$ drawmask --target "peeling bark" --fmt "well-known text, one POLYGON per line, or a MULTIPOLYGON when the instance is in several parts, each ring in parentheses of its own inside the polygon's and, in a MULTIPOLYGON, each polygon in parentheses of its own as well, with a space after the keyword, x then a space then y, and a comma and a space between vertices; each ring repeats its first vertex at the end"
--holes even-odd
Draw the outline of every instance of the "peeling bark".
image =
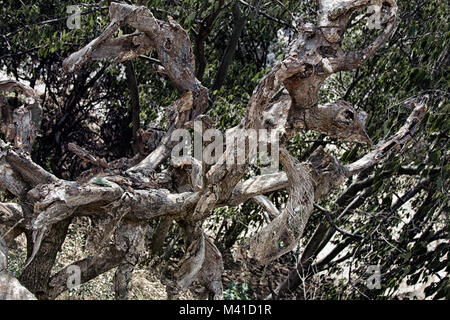
POLYGON ((0 271, 0 300, 36 300, 36 297, 25 287, 14 277, 9 273, 4 271, 0 271))
POLYGON ((29 154, 37 134, 37 132, 40 126, 42 111, 37 93, 31 88, 14 80, 4 80, 0 82, 0 92, 13 92, 24 95, 26 98, 23 105, 16 108, 13 108, 8 104, 4 95, 0 93, 0 132, 3 133, 7 142, 12 142, 16 148, 20 149, 29 154))
MULTIPOLYGON (((67 269, 71 266, 76 266, 80 268, 81 284, 86 282, 111 269, 123 263, 134 263, 136 258, 140 255, 143 249, 144 236, 145 232, 145 226, 138 224, 125 222, 115 230, 112 244, 104 248, 104 250, 96 255, 83 259, 65 267, 51 277, 49 281, 48 296, 50 300, 55 298, 67 289, 67 281, 70 274, 67 269)), ((125 288, 121 282, 121 290, 125 288)))
POLYGON ((289 154, 285 149, 280 149, 280 160, 287 174, 289 199, 284 210, 252 239, 248 245, 248 253, 245 255, 253 259, 262 264, 267 264, 293 249, 297 244, 307 223, 310 214, 313 208, 314 191, 310 174, 308 169, 289 154))
POLYGON ((265 210, 268 215, 269 219, 268 218, 269 221, 274 219, 280 214, 278 209, 276 207, 270 200, 270 199, 262 195, 257 196, 253 197, 253 201, 254 201, 258 204, 265 210))

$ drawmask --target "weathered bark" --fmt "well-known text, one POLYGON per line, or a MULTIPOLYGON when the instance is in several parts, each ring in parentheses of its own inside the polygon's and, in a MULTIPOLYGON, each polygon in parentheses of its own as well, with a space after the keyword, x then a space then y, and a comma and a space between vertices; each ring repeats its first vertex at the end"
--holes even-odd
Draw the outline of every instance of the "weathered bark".
POLYGON ((280 214, 278 209, 276 207, 270 200, 270 199, 265 196, 261 195, 259 195, 252 198, 254 202, 261 206, 265 211, 268 215, 268 222, 274 219, 280 214))
POLYGON ((284 149, 280 150, 280 160, 288 176, 288 188, 289 198, 285 208, 280 215, 271 221, 264 229, 257 233, 255 237, 250 240, 248 257, 254 259, 259 263, 267 264, 293 249, 297 244, 307 223, 310 214, 313 208, 314 193, 312 181, 309 171, 306 166, 301 164, 284 149))
POLYGON ((59 179, 41 167, 34 162, 32 160, 29 155, 18 153, 11 149, 8 149, 7 153, 5 158, 9 165, 14 169, 16 173, 20 174, 24 181, 33 187, 39 184, 43 184, 54 183, 59 179))
MULTIPOLYGON (((134 135, 138 140, 150 135, 138 128, 138 98, 129 60, 154 49, 161 64, 161 70, 179 91, 180 97, 166 109, 167 131, 153 141, 152 147, 139 145, 134 159, 121 159, 108 163, 75 144, 69 144, 69 149, 84 161, 95 166, 75 182, 59 179, 33 162, 29 155, 38 127, 38 121, 31 114, 41 110, 36 98, 32 107, 20 107, 21 113, 12 113, 4 96, 0 95, 2 111, 2 130, 11 146, 0 140, 0 184, 14 195, 31 203, 34 209, 20 225, 26 232, 28 240, 28 262, 21 279, 27 288, 41 299, 54 298, 67 289, 68 266, 50 278, 50 271, 63 241, 71 218, 85 214, 96 220, 97 233, 93 232, 89 257, 74 263, 81 271, 81 284, 117 266, 115 279, 116 298, 126 299, 132 270, 139 258, 148 220, 161 217, 161 225, 154 239, 154 251, 159 251, 173 219, 183 228, 186 252, 175 275, 174 286, 184 290, 195 281, 204 285, 210 298, 222 299, 222 283, 223 261, 220 253, 202 229, 203 221, 210 216, 215 208, 222 206, 236 206, 253 198, 268 214, 267 225, 250 239, 240 251, 243 258, 253 258, 256 264, 266 264, 290 251, 301 239, 314 203, 352 176, 384 160, 411 139, 426 111, 426 101, 418 101, 415 109, 398 133, 375 146, 371 152, 354 163, 344 166, 319 147, 306 162, 301 162, 290 155, 283 144, 300 130, 312 130, 341 140, 368 144, 372 143, 365 130, 366 114, 344 101, 318 105, 318 93, 324 81, 335 72, 357 68, 366 62, 386 41, 395 27, 397 8, 394 0, 320 0, 319 27, 307 23, 299 27, 299 32, 288 48, 285 59, 275 65, 256 87, 247 105, 247 112, 240 125, 232 129, 272 129, 281 137, 280 158, 284 172, 262 175, 242 181, 250 159, 257 146, 246 139, 245 164, 231 164, 226 161, 235 155, 230 147, 214 165, 207 165, 198 159, 187 157, 167 161, 176 142, 171 140, 174 130, 192 126, 194 120, 199 120, 213 128, 213 123, 203 114, 208 107, 208 91, 195 76, 203 74, 201 65, 196 69, 189 36, 171 17, 167 22, 156 19, 148 8, 112 2, 110 6, 110 23, 99 37, 68 57, 63 64, 65 72, 77 72, 94 60, 112 59, 114 63, 126 62, 134 107, 134 135), (355 52, 344 52, 341 47, 343 34, 352 13, 374 4, 382 6, 383 17, 381 34, 370 46, 355 52), (263 194, 286 188, 290 197, 281 213, 263 194), (135 33, 113 38, 116 31, 124 25, 137 29, 135 33), (176 191, 182 182, 172 171, 184 172, 187 183, 184 191, 176 191), (157 173, 163 164, 169 167, 157 173)), ((319 227, 306 249, 301 262, 303 267, 311 264, 311 258, 323 245, 323 239, 330 236, 330 230, 319 227)), ((236 25, 221 67, 226 70, 245 22, 235 5, 236 25)), ((33 90, 14 82, 0 82, 0 90, 20 92, 29 97, 36 97, 33 90)), ((20 217, 12 213, 10 203, 0 207, 0 220, 11 224, 20 217)), ((200 54, 205 38, 204 33, 198 33, 196 49, 200 54)), ((274 145, 278 142, 267 137, 267 142, 274 145)), ((208 23, 213 24, 215 11, 208 23)))
MULTIPOLYGON (((325 222, 321 222, 315 230, 301 254, 299 261, 295 268, 291 270, 289 274, 283 282, 279 284, 275 291, 275 295, 269 295, 266 299, 276 299, 284 297, 288 293, 292 292, 301 285, 301 281, 308 278, 313 274, 313 270, 312 266, 315 262, 317 256, 335 234, 335 230, 325 222)), ((352 201, 357 192, 364 189, 355 188, 355 185, 360 185, 358 181, 344 191, 335 204, 346 208, 342 211, 350 214, 353 209, 364 201, 352 201)), ((331 259, 341 251, 349 244, 346 242, 341 244, 326 257, 331 259)), ((360 196, 359 199, 363 199, 365 198, 360 196)), ((341 214, 339 218, 344 217, 341 214)))
POLYGON ((1 235, 0 236, 0 272, 7 270, 7 250, 6 243, 1 235))
POLYGON ((7 256, 8 254, 6 244, 0 233, 0 300, 34 300, 36 299, 33 294, 26 289, 13 275, 8 272, 7 265, 7 256))
POLYGON ((116 246, 121 252, 125 252, 125 257, 117 269, 114 278, 114 282, 115 296, 117 300, 124 300, 128 299, 128 286, 132 276, 133 269, 138 262, 139 258, 143 251, 143 242, 146 229, 144 225, 136 225, 128 223, 125 227, 121 226, 116 232, 115 240, 116 246))
POLYGON ((36 297, 25 287, 13 276, 9 273, 5 271, 0 271, 0 300, 36 300, 36 297))
POLYGON ((388 139, 379 143, 374 150, 369 153, 359 160, 351 164, 346 166, 349 176, 356 174, 367 168, 372 166, 380 160, 387 157, 395 151, 401 149, 407 142, 411 140, 412 135, 417 131, 422 120, 426 113, 427 109, 428 95, 419 100, 414 103, 415 107, 405 124, 397 133, 388 139))
POLYGON ((154 235, 152 239, 151 246, 153 254, 158 255, 160 254, 162 249, 168 232, 173 223, 173 219, 167 218, 161 218, 159 222, 158 226, 155 231, 154 235))
POLYGON ((33 250, 33 243, 31 234, 27 231, 27 237, 28 255, 34 253, 33 260, 29 260, 28 264, 23 271, 19 278, 20 282, 39 299, 49 299, 53 298, 48 295, 48 288, 50 276, 58 253, 59 252, 67 234, 67 230, 70 224, 70 219, 66 219, 55 224, 49 229, 47 235, 41 240, 38 252, 33 250))
POLYGON ((224 270, 222 256, 219 251, 210 239, 206 236, 201 228, 198 224, 184 224, 183 227, 186 241, 187 253, 180 263, 180 268, 175 274, 176 282, 176 286, 181 289, 185 289, 189 286, 196 280, 205 287, 208 297, 212 299, 223 299, 223 291, 221 277, 223 270, 224 270))
POLYGON ((69 143, 68 146, 69 151, 73 152, 75 154, 81 159, 83 160, 83 163, 91 163, 96 166, 98 167, 105 168, 103 169, 108 168, 108 165, 104 159, 97 159, 99 158, 92 155, 86 150, 78 146, 77 144, 73 143, 69 143))
MULTIPOLYGON (((336 256, 346 248, 349 243, 348 241, 339 245, 320 261, 315 262, 315 259, 319 253, 331 239, 335 235, 336 231, 332 226, 329 226, 324 223, 320 223, 313 234, 303 252, 299 262, 295 269, 290 272, 288 276, 278 287, 275 291, 277 297, 269 296, 269 299, 282 297, 287 293, 292 291, 300 285, 301 281, 301 276, 307 278, 312 275, 311 265, 321 267, 332 261, 336 256)), ((384 141, 380 142, 375 150, 368 155, 352 164, 346 167, 358 169, 357 172, 373 167, 373 165, 381 159, 388 157, 391 151, 401 148, 404 144, 403 139, 405 136, 409 140, 417 129, 417 126, 424 115, 425 104, 427 100, 426 97, 414 103, 415 108, 403 127, 388 141, 384 141)), ((341 219, 350 214, 354 209, 362 204, 364 200, 370 193, 369 187, 375 182, 375 178, 371 177, 363 180, 358 180, 350 185, 341 195, 336 201, 336 205, 343 209, 336 219, 341 219), (364 191, 356 197, 355 196, 359 191, 364 191)), ((399 168, 399 174, 414 174, 416 171, 406 168, 399 168)), ((377 178, 382 179, 390 175, 391 171, 383 171, 377 178)), ((355 172, 345 174, 354 174, 355 172)))
POLYGON ((0 82, 0 92, 13 92, 24 95, 26 98, 23 105, 14 109, 7 103, 6 98, 3 94, 0 94, 0 132, 4 134, 6 141, 13 143, 15 147, 20 149, 28 153, 30 152, 34 141, 37 135, 37 131, 40 127, 42 113, 42 109, 40 105, 38 96, 33 89, 14 80, 5 80, 0 82))
POLYGON ((114 277, 114 284, 115 300, 128 300, 129 296, 129 289, 128 287, 132 277, 132 273, 137 261, 130 262, 122 262, 117 268, 114 277))
POLYGON ((19 174, 14 171, 10 165, 6 162, 3 156, 0 160, 0 188, 3 190, 8 190, 12 194, 18 197, 22 197, 26 195, 27 189, 27 185, 21 178, 19 174))
POLYGON ((213 243, 207 236, 205 239, 205 258, 202 267, 199 272, 197 277, 200 284, 204 285, 208 295, 208 299, 223 299, 222 274, 224 270, 224 267, 221 253, 213 243))
POLYGON ((172 159, 172 166, 176 168, 186 168, 189 174, 188 176, 191 188, 195 191, 199 191, 203 189, 204 185, 204 178, 203 174, 204 172, 202 163, 198 160, 190 156, 185 156, 181 157, 172 159))
POLYGON ((24 212, 25 210, 26 213, 27 209, 16 203, 0 203, 0 236, 3 231, 3 239, 7 244, 12 243, 15 238, 22 234, 25 229, 25 226, 29 225, 28 221, 26 221, 24 212))

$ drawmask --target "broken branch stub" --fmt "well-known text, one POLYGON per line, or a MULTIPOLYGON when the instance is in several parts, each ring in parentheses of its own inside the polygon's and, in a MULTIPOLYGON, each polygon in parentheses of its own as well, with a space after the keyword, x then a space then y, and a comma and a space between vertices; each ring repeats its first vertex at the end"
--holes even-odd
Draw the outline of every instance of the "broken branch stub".
MULTIPOLYGON (((140 55, 153 49, 157 52, 159 60, 164 68, 166 75, 181 92, 190 91, 194 92, 194 110, 206 108, 207 100, 207 90, 195 76, 195 62, 189 37, 185 30, 169 16, 168 22, 156 19, 147 7, 130 5, 112 2, 110 6, 110 13, 111 22, 102 34, 87 45, 64 60, 63 65, 65 72, 69 73, 76 72, 91 61, 106 58, 114 58, 116 63, 135 58, 140 55), (135 28, 140 32, 109 40, 122 24, 135 28)), ((198 111, 197 115, 202 114, 198 111)))
POLYGON ((4 80, 0 82, 0 132, 5 136, 6 142, 13 143, 14 147, 30 154, 32 146, 40 128, 42 113, 42 109, 40 105, 39 98, 35 90, 15 80, 4 80), (20 106, 14 107, 8 100, 7 92, 12 92, 24 96, 20 106))
POLYGON ((414 101, 414 109, 404 124, 397 133, 389 138, 378 143, 374 150, 373 150, 360 159, 346 166, 347 171, 349 176, 357 174, 365 169, 372 166, 382 160, 386 158, 394 152, 399 150, 411 140, 414 134, 418 129, 422 120, 424 117, 428 108, 427 107, 428 96, 424 96, 414 101))

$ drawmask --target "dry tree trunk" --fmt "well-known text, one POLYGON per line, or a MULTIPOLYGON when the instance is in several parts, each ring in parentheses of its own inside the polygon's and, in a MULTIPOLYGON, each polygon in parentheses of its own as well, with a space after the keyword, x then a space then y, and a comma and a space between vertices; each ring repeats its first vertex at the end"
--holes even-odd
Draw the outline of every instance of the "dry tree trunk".
POLYGON ((7 271, 7 250, 6 243, 0 235, 0 300, 34 300, 36 299, 32 293, 28 290, 13 276, 7 271))
MULTIPOLYGON (((7 141, 0 141, 0 186, 8 190, 23 203, 31 203, 32 207, 23 209, 19 215, 8 215, 3 203, 0 207, 0 219, 10 224, 21 220, 18 226, 28 233, 28 263, 21 278, 26 286, 40 298, 54 298, 67 289, 67 267, 76 266, 81 270, 81 284, 119 265, 115 278, 116 298, 126 298, 130 273, 140 254, 148 220, 158 218, 168 221, 175 220, 184 232, 186 252, 175 275, 174 287, 186 290, 195 280, 206 287, 211 298, 222 298, 221 275, 224 269, 221 254, 202 229, 203 222, 219 206, 235 206, 255 198, 273 216, 265 228, 249 239, 240 251, 241 257, 254 260, 258 264, 267 264, 292 249, 302 236, 314 203, 352 176, 378 163, 406 144, 417 129, 426 111, 426 101, 418 101, 407 123, 397 134, 375 146, 371 152, 356 162, 345 166, 320 148, 305 162, 301 163, 287 152, 283 144, 299 130, 313 130, 342 140, 372 144, 365 131, 366 113, 357 111, 349 102, 341 101, 318 105, 318 92, 326 78, 336 72, 356 69, 365 63, 388 39, 396 25, 397 9, 395 0, 319 0, 318 27, 310 23, 303 24, 286 52, 286 58, 275 65, 256 87, 248 103, 246 115, 237 129, 272 129, 281 137, 280 158, 284 171, 254 177, 242 182, 247 166, 227 163, 232 154, 228 150, 212 167, 189 158, 173 162, 170 169, 156 173, 156 169, 169 157, 175 144, 170 138, 176 129, 188 127, 196 120, 212 128, 212 122, 203 114, 208 104, 208 91, 195 76, 195 61, 188 35, 181 26, 170 18, 167 22, 156 19, 148 8, 111 2, 109 14, 111 21, 102 34, 63 62, 65 72, 73 73, 88 66, 93 60, 110 59, 117 63, 133 59, 151 50, 155 50, 162 65, 161 71, 178 89, 180 98, 167 108, 167 131, 156 148, 143 159, 129 159, 106 163, 75 146, 70 149, 99 168, 76 182, 59 179, 33 162, 29 155, 40 122, 33 115, 41 112, 38 99, 33 90, 14 81, 0 82, 0 91, 16 91, 34 99, 33 103, 8 113, 2 113, 2 131, 7 141), (99 220, 89 256, 66 267, 50 277, 50 266, 64 239, 71 217, 86 215, 99 220), (351 13, 375 4, 382 7, 382 28, 377 39, 366 48, 353 52, 345 52, 340 45, 351 13), (279 214, 268 199, 257 196, 283 188, 289 191, 289 199, 285 209, 279 214), (172 169, 187 173, 189 187, 180 193, 174 186, 181 184, 172 169), (116 31, 124 25, 137 29, 135 33, 113 38, 116 31), (279 95, 282 85, 286 89, 279 95)), ((9 110, 4 96, 0 94, 1 110, 9 110)), ((249 151, 257 147, 247 141, 249 151)))

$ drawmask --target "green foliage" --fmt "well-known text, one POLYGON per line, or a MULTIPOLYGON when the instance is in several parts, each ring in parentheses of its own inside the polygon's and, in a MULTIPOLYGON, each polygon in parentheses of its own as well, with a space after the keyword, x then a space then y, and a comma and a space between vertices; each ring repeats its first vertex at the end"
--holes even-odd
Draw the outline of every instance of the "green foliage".
POLYGON ((247 296, 247 292, 249 289, 249 287, 247 283, 243 283, 239 284, 234 282, 230 282, 229 287, 225 289, 224 290, 224 299, 227 300, 247 300, 251 299, 247 296))
POLYGON ((112 185, 108 180, 104 178, 99 178, 97 177, 90 180, 89 183, 98 185, 106 187, 112 187, 112 185))

